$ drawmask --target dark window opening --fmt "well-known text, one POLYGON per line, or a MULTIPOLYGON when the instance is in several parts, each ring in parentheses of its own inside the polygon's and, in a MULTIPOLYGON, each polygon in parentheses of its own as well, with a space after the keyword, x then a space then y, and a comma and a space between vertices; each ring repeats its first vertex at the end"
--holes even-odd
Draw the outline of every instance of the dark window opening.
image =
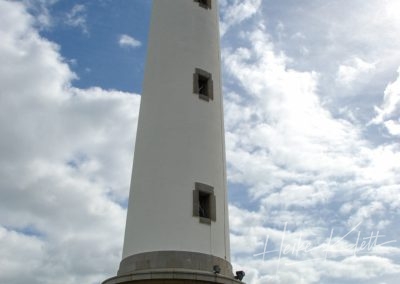
POLYGON ((214 188, 206 184, 195 182, 195 188, 193 192, 193 216, 199 218, 199 222, 201 223, 210 225, 212 221, 216 222, 216 197, 214 193, 214 188))
POLYGON ((213 82, 212 77, 210 73, 196 67, 195 71, 193 81, 194 79, 193 86, 193 91, 194 93, 199 95, 199 98, 207 101, 212 100, 213 100, 213 82))
POLYGON ((199 93, 200 95, 209 96, 208 93, 208 81, 209 79, 203 76, 199 75, 198 77, 199 93))
POLYGON ((207 218, 210 219, 210 194, 205 192, 201 192, 200 190, 199 195, 199 216, 203 218, 207 218))
POLYGON ((199 3, 199 6, 206 9, 211 9, 211 1, 213 0, 193 0, 198 3, 199 3))

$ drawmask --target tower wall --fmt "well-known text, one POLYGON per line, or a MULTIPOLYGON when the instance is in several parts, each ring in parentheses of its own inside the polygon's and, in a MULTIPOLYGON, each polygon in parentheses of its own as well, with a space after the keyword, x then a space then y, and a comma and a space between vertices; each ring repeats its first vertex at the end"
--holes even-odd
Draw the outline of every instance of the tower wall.
MULTIPOLYGON (((123 252, 119 275, 161 270, 212 272, 213 266, 218 265, 221 269, 221 274, 229 278, 233 276, 230 264, 229 232, 225 164, 223 113, 221 86, 218 5, 216 0, 204 1, 211 4, 211 8, 203 6, 202 1, 190 0, 153 0, 153 6, 144 83, 140 109, 123 252), (196 215, 196 185, 201 190, 211 188, 212 194, 210 211, 213 216, 205 220, 196 215), (196 72, 197 68, 209 74, 212 92, 205 97, 196 93, 196 72)), ((209 283, 225 283, 211 280, 209 283)))

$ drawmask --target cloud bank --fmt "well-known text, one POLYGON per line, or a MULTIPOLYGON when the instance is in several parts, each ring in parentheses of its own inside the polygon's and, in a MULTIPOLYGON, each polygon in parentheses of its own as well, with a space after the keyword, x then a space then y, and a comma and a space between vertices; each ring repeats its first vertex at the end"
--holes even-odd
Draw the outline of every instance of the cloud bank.
MULTIPOLYGON (((231 203, 230 214, 232 257, 235 270, 246 270, 246 283, 398 283, 400 254, 398 238, 400 176, 399 127, 399 74, 400 22, 395 11, 399 8, 396 1, 340 1, 322 4, 306 0, 300 8, 289 1, 220 1, 224 76, 226 144, 231 203)), ((115 273, 120 260, 135 133, 140 97, 135 94, 98 88, 80 89, 73 86, 78 78, 60 53, 60 47, 45 38, 38 32, 53 23, 47 6, 56 1, 44 1, 35 12, 31 1, 0 1, 0 134, 0 268, 0 282, 14 284, 27 283, 98 283, 115 273)), ((86 30, 87 8, 74 7, 69 13, 72 26, 86 30)), ((123 34, 119 39, 121 46, 136 47, 141 43, 123 34)))
POLYGON ((134 48, 139 47, 143 44, 141 42, 134 38, 128 35, 124 34, 122 35, 120 35, 119 40, 118 42, 121 47, 127 47, 134 48))
POLYGON ((2 158, 0 164, 0 283, 98 283, 114 273, 120 259, 125 213, 123 204, 129 184, 135 128, 140 97, 134 94, 96 88, 80 89, 71 86, 76 76, 60 55, 58 46, 42 37, 34 27, 35 21, 22 3, 1 0, 0 5, 0 56, 1 60, 0 73, 1 98, 0 109, 0 154, 2 158))
MULTIPOLYGON (((365 79, 373 75, 382 77, 393 72, 393 63, 385 60, 394 50, 380 47, 382 54, 372 56, 376 43, 389 37, 389 33, 370 30, 365 38, 358 37, 354 40, 368 45, 363 54, 344 42, 346 35, 341 30, 341 22, 331 28, 330 34, 317 34, 312 46, 308 38, 313 20, 324 21, 324 17, 333 18, 340 4, 310 7, 309 15, 318 10, 314 19, 296 18, 295 24, 302 20, 302 30, 294 30, 265 10, 287 9, 290 16, 299 11, 282 3, 261 5, 258 10, 246 19, 236 16, 241 32, 237 32, 238 27, 233 27, 229 12, 240 8, 241 2, 227 1, 226 19, 224 35, 223 66, 225 73, 227 152, 229 181, 241 198, 231 204, 232 247, 235 264, 248 272, 245 280, 249 283, 393 283, 400 272, 396 225, 399 220, 397 198, 400 188, 398 173, 400 169, 399 143, 383 135, 397 135, 398 114, 397 82, 381 81, 379 86, 365 79), (367 249, 357 246, 357 236, 363 240, 384 231, 385 238, 379 243, 389 242, 384 246, 372 245, 367 249), (294 57, 293 47, 289 46, 293 41, 301 42, 303 52, 294 57), (377 133, 372 129, 371 118, 376 125, 383 124, 388 131, 377 133), (376 93, 363 100, 364 90, 370 85, 376 93), (321 60, 338 62, 335 67, 332 63, 321 66, 321 60), (315 53, 327 48, 328 56, 315 53), (383 102, 379 108, 372 103, 381 101, 384 92, 383 102), (307 65, 302 63, 302 57, 308 57, 307 65), (364 104, 351 100, 357 96, 364 104), (303 250, 308 244, 312 251, 303 250), (377 135, 382 135, 378 144, 377 135), (368 61, 361 59, 362 54, 368 61)), ((342 20, 347 26, 360 27, 365 18, 361 16, 355 19, 346 17, 342 20)), ((358 8, 370 15, 375 13, 371 6, 360 4, 358 8)), ((393 23, 384 22, 373 23, 379 28, 393 23)), ((400 28, 399 22, 391 29, 400 28)), ((379 4, 379 11, 385 9, 379 4)))

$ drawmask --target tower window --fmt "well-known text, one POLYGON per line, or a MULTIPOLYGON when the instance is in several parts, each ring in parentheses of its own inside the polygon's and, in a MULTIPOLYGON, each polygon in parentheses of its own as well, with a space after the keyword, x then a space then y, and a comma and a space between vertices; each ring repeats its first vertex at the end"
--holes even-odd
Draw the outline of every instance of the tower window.
POLYGON ((210 193, 200 191, 199 194, 199 216, 202 218, 206 218, 210 219, 210 193))
POLYGON ((213 100, 213 82, 211 74, 205 71, 198 68, 196 68, 195 71, 193 81, 194 79, 193 86, 193 91, 194 93, 199 95, 199 98, 207 101, 212 100, 213 100))
POLYGON ((193 0, 198 3, 199 3, 199 6, 204 8, 207 9, 211 9, 211 1, 213 0, 193 0))
POLYGON ((193 192, 193 217, 199 217, 200 223, 211 224, 211 221, 216 221, 216 201, 214 193, 214 188, 208 185, 195 182, 195 189, 193 192))
POLYGON ((208 82, 209 78, 199 75, 198 78, 198 84, 199 90, 198 88, 199 94, 200 95, 207 96, 208 98, 208 82))

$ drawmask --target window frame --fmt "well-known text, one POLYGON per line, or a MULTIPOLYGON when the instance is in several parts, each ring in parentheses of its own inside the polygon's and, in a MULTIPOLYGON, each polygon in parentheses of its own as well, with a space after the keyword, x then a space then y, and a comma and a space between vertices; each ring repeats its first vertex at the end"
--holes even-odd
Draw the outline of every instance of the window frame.
POLYGON ((207 101, 213 100, 214 98, 214 86, 211 73, 208 72, 199 68, 195 68, 195 72, 193 75, 193 93, 199 96, 200 99, 207 101), (201 86, 200 82, 205 82, 206 88, 205 92, 200 88, 201 86))
POLYGON ((199 5, 201 7, 205 9, 212 9, 212 0, 194 0, 195 3, 196 1, 199 5))
POLYGON ((195 188, 193 191, 193 217, 198 217, 200 223, 207 224, 211 224, 212 221, 216 222, 216 197, 214 193, 214 188, 209 185, 197 182, 195 182, 195 188), (203 217, 200 212, 201 208, 200 204, 202 198, 208 198, 206 207, 206 211, 203 217))

